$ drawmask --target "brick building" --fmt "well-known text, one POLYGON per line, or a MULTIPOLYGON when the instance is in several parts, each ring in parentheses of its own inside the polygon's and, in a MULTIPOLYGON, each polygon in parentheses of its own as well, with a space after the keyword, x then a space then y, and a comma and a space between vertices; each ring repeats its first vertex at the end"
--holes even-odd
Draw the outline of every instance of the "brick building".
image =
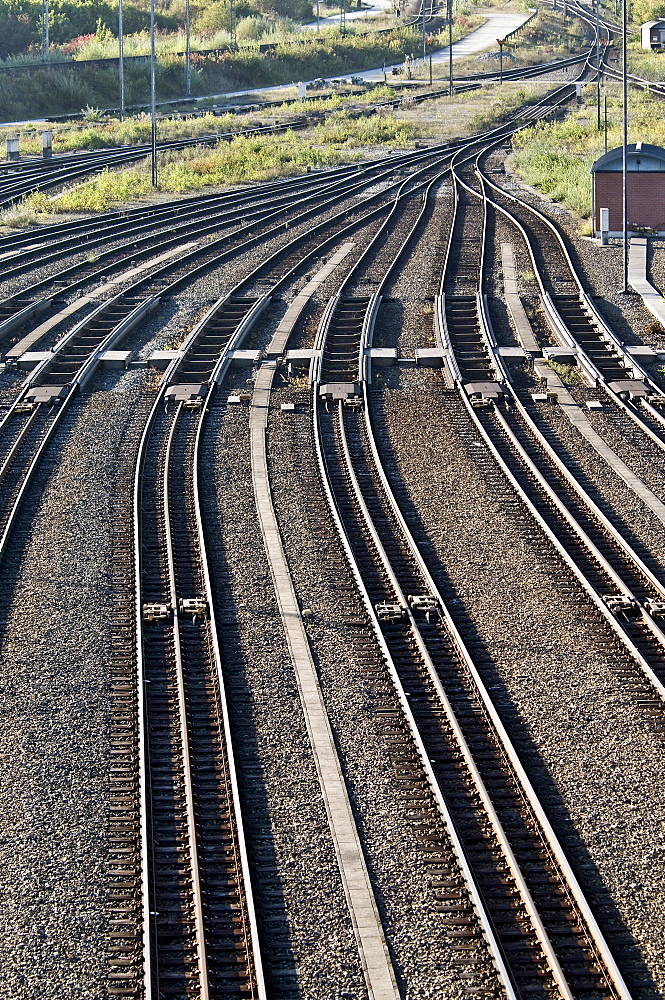
MULTIPOLYGON (((627 146, 627 219, 629 232, 635 235, 650 232, 665 236, 665 149, 654 145, 639 142, 627 146)), ((592 213, 594 234, 600 237, 600 209, 609 208, 609 236, 621 236, 623 231, 622 187, 622 146, 609 151, 593 163, 591 168, 592 180, 592 213)))

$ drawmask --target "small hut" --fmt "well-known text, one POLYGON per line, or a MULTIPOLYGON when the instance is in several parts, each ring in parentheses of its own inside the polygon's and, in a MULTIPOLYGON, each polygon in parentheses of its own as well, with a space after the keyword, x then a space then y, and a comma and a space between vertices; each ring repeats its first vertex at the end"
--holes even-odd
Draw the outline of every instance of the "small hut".
MULTIPOLYGON (((665 236, 665 148, 646 143, 639 142, 627 145, 627 215, 628 229, 634 235, 649 232, 665 236)), ((592 217, 595 236, 601 236, 601 209, 609 209, 609 222, 607 236, 621 236, 623 231, 622 146, 609 151, 594 162, 591 168, 592 180, 592 217)))
POLYGON ((644 23, 641 27, 641 38, 642 48, 653 51, 662 51, 665 44, 665 19, 656 19, 644 23))

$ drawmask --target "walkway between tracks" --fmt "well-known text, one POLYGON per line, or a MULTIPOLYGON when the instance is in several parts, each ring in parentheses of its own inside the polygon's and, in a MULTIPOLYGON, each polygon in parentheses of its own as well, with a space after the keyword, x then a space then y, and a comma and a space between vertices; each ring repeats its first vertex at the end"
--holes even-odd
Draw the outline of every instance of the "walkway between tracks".
MULTIPOLYGON (((272 359, 262 365, 257 376, 250 411, 250 438, 252 477, 258 516, 278 604, 295 673, 307 728, 313 751, 339 868, 353 925, 370 1000, 399 1000, 399 994, 361 844, 303 621, 279 531, 270 488, 266 446, 266 434, 271 392, 277 361, 272 359)), ((306 286, 291 306, 278 328, 268 354, 282 354, 290 334, 313 292, 349 252, 354 244, 345 244, 306 286)))

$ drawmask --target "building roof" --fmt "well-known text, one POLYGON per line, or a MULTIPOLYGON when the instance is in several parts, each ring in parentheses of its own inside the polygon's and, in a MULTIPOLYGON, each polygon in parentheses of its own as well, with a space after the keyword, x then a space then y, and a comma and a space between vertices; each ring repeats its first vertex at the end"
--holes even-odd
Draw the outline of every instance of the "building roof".
POLYGON ((658 18, 660 19, 651 20, 646 22, 641 25, 641 30, 653 27, 657 25, 661 25, 665 24, 665 18, 658 18))
MULTIPOLYGON (((638 142, 627 145, 627 170, 633 172, 660 172, 665 171, 665 148, 647 143, 638 142)), ((614 172, 622 170, 622 147, 618 147, 607 152, 592 164, 591 173, 602 172, 614 172)))

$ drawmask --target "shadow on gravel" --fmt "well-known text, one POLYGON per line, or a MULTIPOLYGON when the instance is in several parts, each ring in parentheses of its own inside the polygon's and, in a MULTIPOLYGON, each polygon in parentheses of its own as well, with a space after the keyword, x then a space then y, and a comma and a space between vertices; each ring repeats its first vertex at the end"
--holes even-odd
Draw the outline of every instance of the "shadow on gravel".
MULTIPOLYGON (((628 929, 583 841, 574 828, 569 812, 542 757, 525 727, 501 676, 451 580, 439 560, 418 510, 411 499, 408 487, 401 474, 394 450, 387 434, 377 435, 378 443, 387 477, 408 526, 456 624, 470 649, 477 668, 492 695, 492 700, 516 749, 551 823, 615 955, 619 955, 619 965, 628 985, 639 1000, 659 1000, 660 994, 641 955, 638 944, 628 929)), ((370 405, 376 427, 380 426, 384 391, 374 388, 370 396, 370 405)))

